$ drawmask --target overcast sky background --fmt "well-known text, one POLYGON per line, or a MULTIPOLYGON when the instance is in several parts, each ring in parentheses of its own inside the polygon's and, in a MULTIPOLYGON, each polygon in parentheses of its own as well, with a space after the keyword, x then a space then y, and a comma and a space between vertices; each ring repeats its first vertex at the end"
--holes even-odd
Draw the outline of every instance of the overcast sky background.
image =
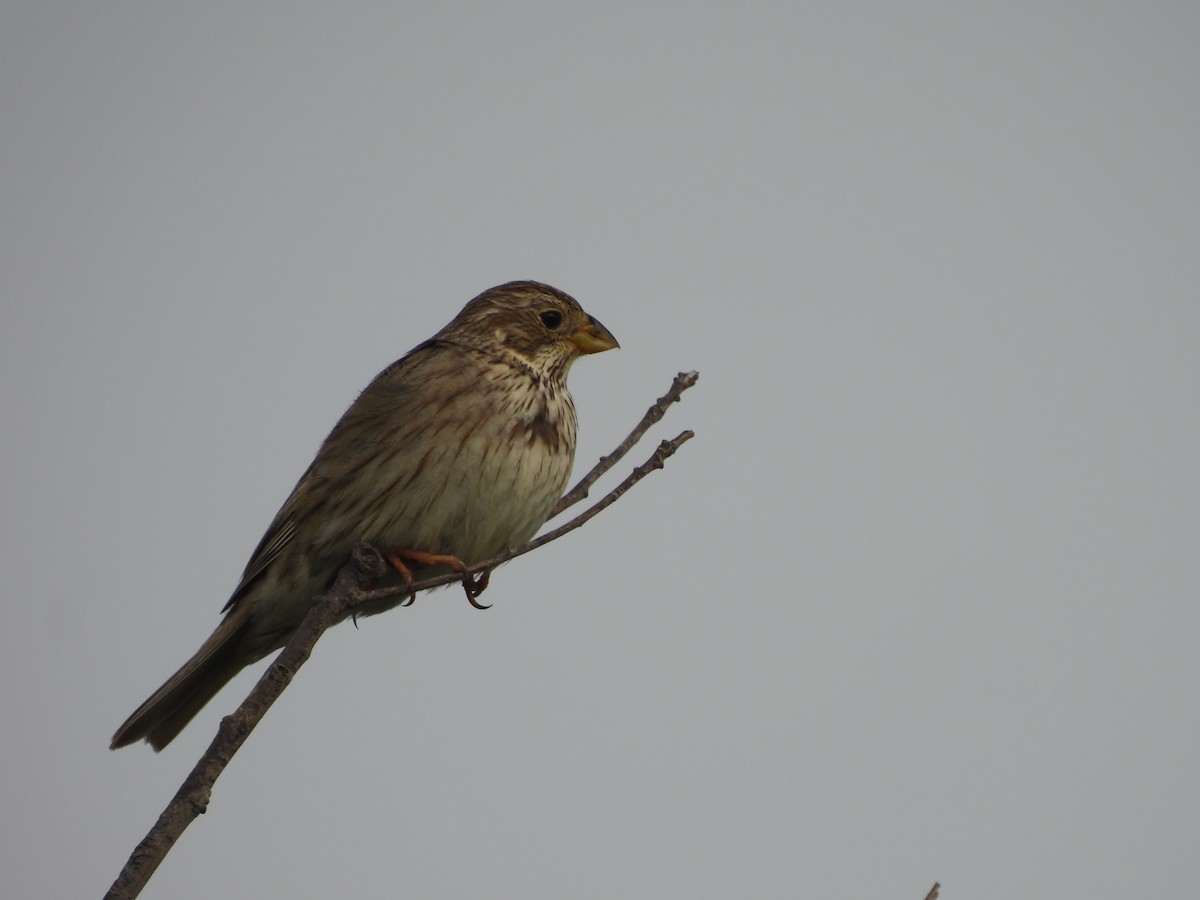
POLYGON ((582 427, 577 470, 612 448, 681 369, 702 377, 637 455, 687 426, 698 433, 673 461, 583 530, 496 573, 482 614, 452 590, 330 634, 218 783, 209 812, 186 831, 143 897, 798 897, 919 899, 937 878, 945 898, 1186 897, 1199 882, 1200 480, 1200 7, 1194 3, 231 4, 9 3, 0 12, 3 509, 4 626, 0 631, 0 892, 9 897, 100 897, 253 678, 245 673, 166 751, 106 749, 114 727, 206 638, 254 545, 330 426, 374 373, 438 329, 479 290, 516 277, 545 280, 573 294, 622 341, 622 350, 581 361, 571 375, 582 427))

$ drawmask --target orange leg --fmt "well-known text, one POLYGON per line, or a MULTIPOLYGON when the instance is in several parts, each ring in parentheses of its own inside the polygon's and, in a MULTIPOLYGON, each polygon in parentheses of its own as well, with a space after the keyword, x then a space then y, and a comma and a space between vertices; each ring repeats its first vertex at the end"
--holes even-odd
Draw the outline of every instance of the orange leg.
MULTIPOLYGON (((389 551, 384 554, 386 559, 401 576, 406 587, 412 583, 413 579, 413 574, 411 568, 405 564, 403 557, 395 552, 389 551)), ((415 600, 415 593, 411 593, 401 604, 401 606, 410 606, 415 600)))
MULTIPOLYGON (((416 550, 394 550, 385 553, 385 557, 403 578, 406 586, 412 583, 413 577, 412 568, 405 563, 413 563, 424 566, 433 566, 440 565, 447 566, 463 575, 462 585, 469 601, 474 608, 485 609, 491 606, 478 603, 476 599, 486 588, 489 582, 490 572, 486 571, 476 578, 470 576, 468 567, 457 556, 444 554, 434 554, 416 550)), ((414 594, 402 605, 409 605, 415 598, 414 594)))

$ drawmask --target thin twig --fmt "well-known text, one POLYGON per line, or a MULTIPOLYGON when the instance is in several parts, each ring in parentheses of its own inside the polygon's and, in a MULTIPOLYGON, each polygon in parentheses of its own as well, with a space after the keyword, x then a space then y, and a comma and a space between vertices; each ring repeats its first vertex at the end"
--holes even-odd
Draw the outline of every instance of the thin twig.
MULTIPOLYGON (((139 893, 188 825, 208 808, 214 784, 242 744, 309 657, 316 642, 329 627, 366 602, 401 593, 408 593, 460 580, 531 551, 575 529, 613 503, 649 472, 662 468, 665 460, 695 434, 686 430, 671 441, 663 441, 647 461, 597 503, 567 523, 515 549, 479 563, 465 575, 458 573, 424 580, 402 588, 365 591, 361 585, 379 577, 387 568, 379 551, 365 544, 358 545, 328 592, 315 599, 306 617, 236 711, 222 720, 216 736, 150 831, 134 850, 106 896, 106 900, 133 900, 139 893)), ((698 377, 695 372, 678 376, 669 394, 660 399, 630 436, 568 495, 579 493, 572 501, 555 508, 560 511, 583 497, 595 480, 621 458, 652 423, 661 419, 664 411, 698 377)))
POLYGON ((638 424, 613 452, 600 458, 597 464, 573 487, 559 500, 548 518, 553 518, 574 504, 586 498, 592 485, 628 453, 650 427, 660 421, 672 404, 680 400, 683 392, 697 383, 699 376, 697 371, 677 374, 668 392, 652 405, 638 424))

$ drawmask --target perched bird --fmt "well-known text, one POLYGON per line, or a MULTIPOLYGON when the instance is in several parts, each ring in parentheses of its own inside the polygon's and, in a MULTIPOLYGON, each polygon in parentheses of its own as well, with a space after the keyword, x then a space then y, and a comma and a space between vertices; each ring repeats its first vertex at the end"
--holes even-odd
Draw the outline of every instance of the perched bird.
MULTIPOLYGON (((282 647, 303 620, 315 596, 327 589, 359 540, 380 548, 403 579, 464 568, 530 539, 563 493, 572 465, 576 439, 576 412, 566 385, 567 371, 577 357, 618 347, 616 339, 569 295, 541 283, 518 281, 491 288, 469 302, 446 327, 378 374, 338 421, 262 538, 223 612, 225 617, 196 653, 120 726, 112 740, 113 749, 144 739, 158 751, 168 744, 216 693, 243 668, 282 647)), ((357 613, 372 614, 397 605, 402 596, 357 613)))

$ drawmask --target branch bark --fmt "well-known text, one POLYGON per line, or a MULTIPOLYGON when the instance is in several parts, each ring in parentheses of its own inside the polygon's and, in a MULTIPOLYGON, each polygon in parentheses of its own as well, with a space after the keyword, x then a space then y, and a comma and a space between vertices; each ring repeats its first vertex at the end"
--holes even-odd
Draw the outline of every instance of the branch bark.
MULTIPOLYGON (((666 460, 695 435, 689 430, 661 443, 649 458, 603 498, 575 518, 517 548, 476 564, 470 571, 421 580, 403 588, 364 590, 363 585, 383 574, 387 566, 380 551, 367 544, 359 544, 327 593, 315 598, 308 615, 235 712, 221 720, 216 736, 144 839, 138 844, 106 895, 106 900, 130 900, 138 896, 163 859, 190 823, 207 810, 215 782, 258 723, 308 659, 316 642, 331 625, 366 602, 403 593, 413 593, 468 578, 529 552, 576 529, 616 501, 647 474, 664 466, 666 460)), ((633 447, 649 427, 661 419, 670 405, 680 399, 682 392, 697 382, 698 372, 678 374, 670 390, 653 405, 628 437, 610 454, 606 456, 557 503, 552 517, 586 497, 591 486, 633 447)))

